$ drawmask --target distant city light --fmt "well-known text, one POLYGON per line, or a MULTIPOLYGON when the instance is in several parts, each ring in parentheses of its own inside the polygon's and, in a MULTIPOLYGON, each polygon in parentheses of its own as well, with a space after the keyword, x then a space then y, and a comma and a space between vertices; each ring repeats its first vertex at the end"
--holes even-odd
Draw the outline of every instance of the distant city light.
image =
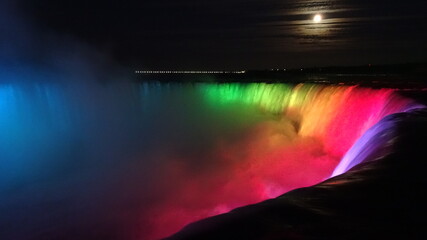
POLYGON ((314 22, 316 23, 320 23, 322 20, 322 15, 318 14, 316 14, 313 19, 314 22))
POLYGON ((241 71, 163 71, 153 70, 145 71, 147 70, 142 71, 136 70, 135 73, 138 74, 243 74, 247 72, 243 70, 241 71))

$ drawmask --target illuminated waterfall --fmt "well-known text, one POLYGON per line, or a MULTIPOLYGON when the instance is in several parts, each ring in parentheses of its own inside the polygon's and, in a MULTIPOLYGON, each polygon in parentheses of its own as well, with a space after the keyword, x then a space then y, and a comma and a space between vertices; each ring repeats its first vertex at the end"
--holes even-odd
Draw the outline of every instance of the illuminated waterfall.
MULTIPOLYGON (((126 83, 90 84, 78 83, 0 84, 0 192, 22 183, 27 188, 15 192, 16 196, 5 194, 15 206, 32 206, 29 210, 35 217, 39 206, 49 206, 50 196, 56 196, 69 204, 97 202, 97 206, 75 211, 76 219, 68 220, 74 224, 86 218, 103 227, 104 219, 113 219, 106 229, 114 229, 126 235, 120 237, 124 239, 140 236, 145 239, 156 239, 173 233, 192 221, 229 211, 234 208, 275 197, 293 189, 313 185, 330 177, 337 165, 334 175, 344 172, 365 158, 364 150, 372 148, 370 135, 388 132, 388 125, 374 125, 390 114, 405 111, 416 106, 412 101, 399 96, 391 89, 371 89, 352 86, 301 85, 256 83, 194 84, 126 83), (34 191, 47 194, 35 195, 34 191), (43 179, 49 179, 47 187, 43 179), (360 138, 365 133, 366 138, 360 138)), ((32 225, 52 223, 37 220, 32 225)), ((41 209, 51 214, 57 214, 49 209, 41 209)))
POLYGON ((283 84, 272 84, 260 83, 258 84, 230 84, 208 85, 203 86, 206 95, 213 103, 224 104, 238 102, 255 105, 268 112, 279 114, 292 119, 298 121, 300 136, 311 136, 321 139, 328 151, 334 155, 342 156, 366 130, 386 116, 393 113, 405 111, 416 105, 410 100, 401 98, 390 89, 382 89, 376 90, 367 88, 335 86, 300 84, 295 86, 283 84))

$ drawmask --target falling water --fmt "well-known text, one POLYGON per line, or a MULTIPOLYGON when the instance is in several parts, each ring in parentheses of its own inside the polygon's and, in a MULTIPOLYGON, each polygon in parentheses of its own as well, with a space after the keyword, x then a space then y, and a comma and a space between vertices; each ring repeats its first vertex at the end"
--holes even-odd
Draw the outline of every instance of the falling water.
MULTIPOLYGON (((391 89, 374 89, 355 87, 300 84, 211 84, 107 83, 23 83, 3 83, 0 88, 0 192, 2 196, 0 226, 6 239, 24 239, 30 236, 67 239, 84 238, 100 238, 106 236, 129 239, 153 239, 170 235, 188 223, 209 216, 226 212, 237 207, 275 197, 293 189, 315 184, 329 177, 344 155, 365 132, 383 118, 393 113, 404 111, 414 105, 411 101, 400 97, 391 89)), ((359 150, 353 148, 347 155, 359 150)), ((347 165, 341 173, 353 165, 347 165)))

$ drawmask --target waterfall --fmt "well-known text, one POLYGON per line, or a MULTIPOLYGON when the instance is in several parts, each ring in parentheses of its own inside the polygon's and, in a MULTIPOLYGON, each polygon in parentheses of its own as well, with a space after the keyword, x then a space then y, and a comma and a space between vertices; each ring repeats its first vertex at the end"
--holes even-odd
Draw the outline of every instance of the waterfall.
MULTIPOLYGON (((0 209, 16 225, 26 219, 33 228, 51 229, 52 235, 64 239, 63 233, 70 229, 82 229, 87 224, 98 225, 100 229, 123 233, 122 239, 134 239, 134 235, 146 239, 155 239, 169 235, 191 222, 210 216, 227 212, 231 209, 275 197, 294 189, 313 185, 345 171, 362 161, 380 156, 391 150, 389 146, 393 136, 393 123, 388 116, 417 107, 413 101, 399 96, 393 89, 372 89, 353 86, 337 86, 308 84, 226 83, 165 83, 145 82, 141 83, 121 82, 100 83, 76 81, 54 83, 50 81, 36 83, 11 81, 0 85, 0 194, 5 197, 0 209), (52 225, 49 219, 70 216, 66 225, 52 225), (9 216, 23 207, 28 206, 28 214, 9 216), (44 219, 27 219, 28 215, 39 216, 39 211, 48 213, 44 219), (46 202, 62 202, 56 210, 46 202), (107 224, 103 219, 111 219, 107 224), (81 223, 84 218, 88 223, 81 223)), ((31 228, 20 232, 8 231, 12 239, 19 239, 20 234, 31 233, 31 228)))

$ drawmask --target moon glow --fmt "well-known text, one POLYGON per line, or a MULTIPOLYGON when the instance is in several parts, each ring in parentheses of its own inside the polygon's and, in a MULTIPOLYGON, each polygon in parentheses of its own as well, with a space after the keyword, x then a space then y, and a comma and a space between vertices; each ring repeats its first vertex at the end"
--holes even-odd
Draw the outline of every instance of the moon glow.
POLYGON ((313 18, 313 21, 316 23, 320 23, 322 20, 322 16, 320 14, 316 14, 313 18))

